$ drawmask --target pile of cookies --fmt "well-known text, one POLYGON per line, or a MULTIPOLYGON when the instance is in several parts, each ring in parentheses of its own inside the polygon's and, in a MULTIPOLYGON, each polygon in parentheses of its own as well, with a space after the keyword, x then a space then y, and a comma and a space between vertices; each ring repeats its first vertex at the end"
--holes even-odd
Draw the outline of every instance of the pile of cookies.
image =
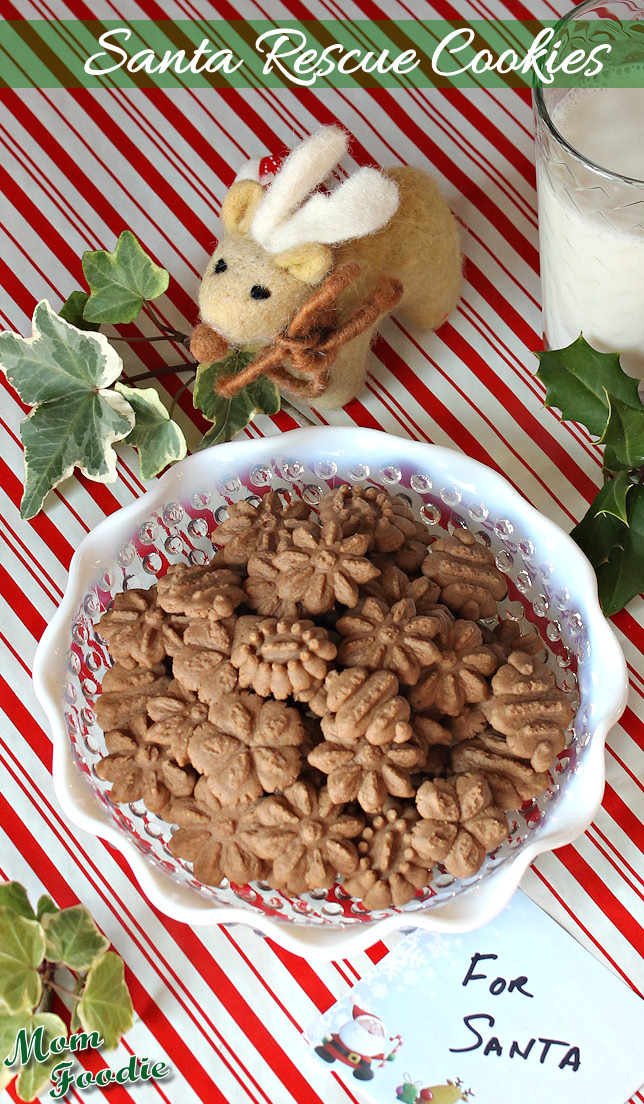
POLYGON ((378 489, 342 486, 322 497, 317 515, 304 503, 269 491, 257 505, 239 501, 212 535, 216 553, 208 566, 173 565, 151 590, 124 590, 97 626, 115 663, 105 676, 95 710, 108 750, 95 769, 116 802, 143 801, 149 810, 177 827, 168 846, 174 855, 192 863, 196 879, 214 885, 262 880, 289 896, 332 887, 340 875, 345 890, 371 910, 403 905, 428 883, 438 862, 454 877, 469 878, 508 834, 507 814, 550 786, 549 771, 564 747, 573 711, 544 662, 541 638, 506 620, 487 628, 508 588, 490 550, 465 529, 433 540, 404 500, 378 489))

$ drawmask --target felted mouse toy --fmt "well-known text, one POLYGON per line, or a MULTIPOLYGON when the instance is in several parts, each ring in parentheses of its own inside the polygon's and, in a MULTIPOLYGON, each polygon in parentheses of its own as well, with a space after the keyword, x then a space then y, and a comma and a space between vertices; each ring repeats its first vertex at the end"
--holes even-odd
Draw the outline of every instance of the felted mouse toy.
POLYGON ((199 288, 200 322, 193 331, 190 348, 199 362, 218 362, 230 348, 253 351, 255 358, 237 374, 220 376, 216 390, 229 398, 262 372, 275 381, 283 392, 311 400, 320 408, 338 408, 357 395, 364 383, 369 349, 378 321, 395 308, 406 325, 435 330, 454 308, 460 293, 462 263, 457 225, 434 180, 422 170, 403 166, 383 171, 362 167, 329 190, 320 188, 349 148, 347 134, 338 127, 328 125, 300 143, 279 167, 271 162, 272 178, 268 186, 260 182, 259 163, 252 164, 237 178, 225 196, 221 214, 224 233, 207 266, 199 288))

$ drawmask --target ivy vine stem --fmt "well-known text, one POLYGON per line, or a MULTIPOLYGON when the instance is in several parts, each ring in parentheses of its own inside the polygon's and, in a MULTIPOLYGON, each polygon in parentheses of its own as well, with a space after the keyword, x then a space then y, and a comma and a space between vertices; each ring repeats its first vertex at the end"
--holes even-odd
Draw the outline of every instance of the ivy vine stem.
POLYGON ((72 990, 52 980, 50 984, 51 989, 55 990, 58 994, 67 996, 77 1003, 81 999, 80 995, 76 993, 72 990))
POLYGON ((193 364, 177 365, 170 366, 166 365, 158 369, 150 370, 124 379, 128 386, 137 382, 159 378, 168 375, 188 371, 196 375, 198 365, 194 362, 193 364))
POLYGON ((37 1011, 40 1012, 47 1012, 51 1009, 52 999, 52 990, 54 986, 53 979, 56 967, 56 964, 46 959, 45 958, 38 969, 41 978, 42 988, 42 994, 37 1011))
POLYGON ((128 344, 141 343, 147 343, 163 341, 167 341, 179 343, 188 346, 189 340, 188 336, 179 332, 173 330, 165 334, 149 336, 135 336, 131 337, 121 336, 114 336, 110 338, 110 342, 123 342, 128 344))
POLYGON ((163 322, 160 315, 150 301, 143 299, 143 309, 150 319, 152 320, 159 330, 168 333, 170 332, 175 333, 179 332, 174 329, 163 322))
POLYGON ((182 385, 177 392, 173 397, 169 412, 170 419, 174 416, 174 412, 179 400, 182 395, 187 389, 191 381, 187 379, 182 385))

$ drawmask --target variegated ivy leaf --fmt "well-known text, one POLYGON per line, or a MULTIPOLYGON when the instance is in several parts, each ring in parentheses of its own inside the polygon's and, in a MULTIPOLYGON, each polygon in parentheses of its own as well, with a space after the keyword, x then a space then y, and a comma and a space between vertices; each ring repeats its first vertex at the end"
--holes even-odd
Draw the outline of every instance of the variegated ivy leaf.
POLYGON ((135 426, 124 441, 138 450, 140 473, 143 480, 151 479, 164 469, 167 465, 184 457, 187 452, 187 445, 181 428, 171 419, 155 388, 134 388, 117 381, 115 388, 128 402, 135 414, 135 426))
MULTIPOLYGON (((21 1099, 28 1102, 34 1101, 49 1082, 54 1067, 64 1060, 66 1056, 54 1053, 49 1055, 44 1062, 38 1062, 33 1054, 21 1069, 16 1080, 16 1092, 21 1099)), ((31 1017, 27 1030, 27 1046, 32 1035, 39 1027, 43 1027, 42 1038, 42 1051, 47 1052, 54 1038, 67 1037, 67 1029, 63 1020, 57 1014, 40 1012, 31 1017)))
POLYGON ((7 1068, 0 1064, 0 1091, 7 1087, 16 1076, 16 1070, 12 1068, 7 1068))
MULTIPOLYGON (((8 1067, 4 1067, 4 1060, 13 1053, 18 1032, 29 1025, 31 1017, 31 1010, 12 1013, 0 1007, 0 1069, 6 1071, 8 1067)), ((9 1076, 13 1076, 17 1072, 14 1066, 13 1071, 9 1076)))
POLYGON ((0 908, 8 908, 30 920, 36 920, 36 915, 30 904, 26 890, 20 883, 11 881, 0 884, 0 908))
POLYGON ((48 960, 57 963, 61 963, 77 973, 87 971, 91 966, 109 947, 109 941, 99 930, 85 906, 76 905, 51 913, 46 913, 42 918, 42 926, 45 936, 45 953, 48 960))
POLYGON ((117 1046, 121 1037, 133 1025, 134 1013, 132 1002, 124 978, 124 963, 116 953, 108 951, 90 968, 81 998, 77 1005, 77 1016, 86 1032, 97 1031, 102 1037, 107 1048, 112 1049, 117 1046))
POLYGON ((39 899, 37 905, 37 918, 39 922, 46 913, 54 913, 59 911, 58 908, 51 898, 47 895, 42 895, 39 899))
POLYGON ((200 364, 197 372, 193 396, 194 407, 202 411, 206 418, 215 424, 204 436, 199 444, 199 449, 230 440, 248 424, 258 413, 275 414, 280 410, 280 395, 276 384, 262 375, 242 389, 231 399, 224 398, 215 392, 215 386, 220 376, 237 373, 250 362, 254 354, 232 351, 221 362, 200 364))
POLYGON ((2 908, 0 912, 0 1000, 9 1012, 19 1012, 33 1009, 40 999, 42 988, 41 979, 37 969, 43 960, 45 952, 45 941, 42 927, 37 921, 28 919, 15 913, 12 909, 2 908))
POLYGON ((25 449, 25 489, 21 505, 21 517, 31 518, 39 512, 46 494, 78 467, 88 478, 111 483, 116 479, 116 455, 112 444, 126 437, 134 426, 135 415, 125 398, 109 388, 122 372, 122 360, 104 335, 82 330, 64 321, 44 299, 34 308, 33 335, 29 339, 10 332, 0 333, 0 366, 24 402, 36 407, 21 425, 21 435, 25 449))
POLYGON ((133 321, 141 310, 143 300, 153 300, 165 292, 169 283, 169 273, 153 262, 132 232, 126 229, 121 233, 113 254, 106 250, 86 251, 82 259, 83 271, 91 293, 83 312, 84 319, 88 322, 101 323, 125 323, 133 321))

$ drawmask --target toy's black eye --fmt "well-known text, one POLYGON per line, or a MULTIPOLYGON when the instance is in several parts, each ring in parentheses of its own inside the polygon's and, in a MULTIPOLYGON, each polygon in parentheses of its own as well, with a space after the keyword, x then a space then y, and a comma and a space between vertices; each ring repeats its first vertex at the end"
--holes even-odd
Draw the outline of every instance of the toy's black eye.
POLYGON ((227 271, 227 265, 224 259, 220 258, 214 267, 213 272, 218 274, 227 271))
POLYGON ((251 298, 258 300, 263 300, 269 298, 271 294, 270 290, 262 286, 258 285, 251 286, 250 294, 251 298))

